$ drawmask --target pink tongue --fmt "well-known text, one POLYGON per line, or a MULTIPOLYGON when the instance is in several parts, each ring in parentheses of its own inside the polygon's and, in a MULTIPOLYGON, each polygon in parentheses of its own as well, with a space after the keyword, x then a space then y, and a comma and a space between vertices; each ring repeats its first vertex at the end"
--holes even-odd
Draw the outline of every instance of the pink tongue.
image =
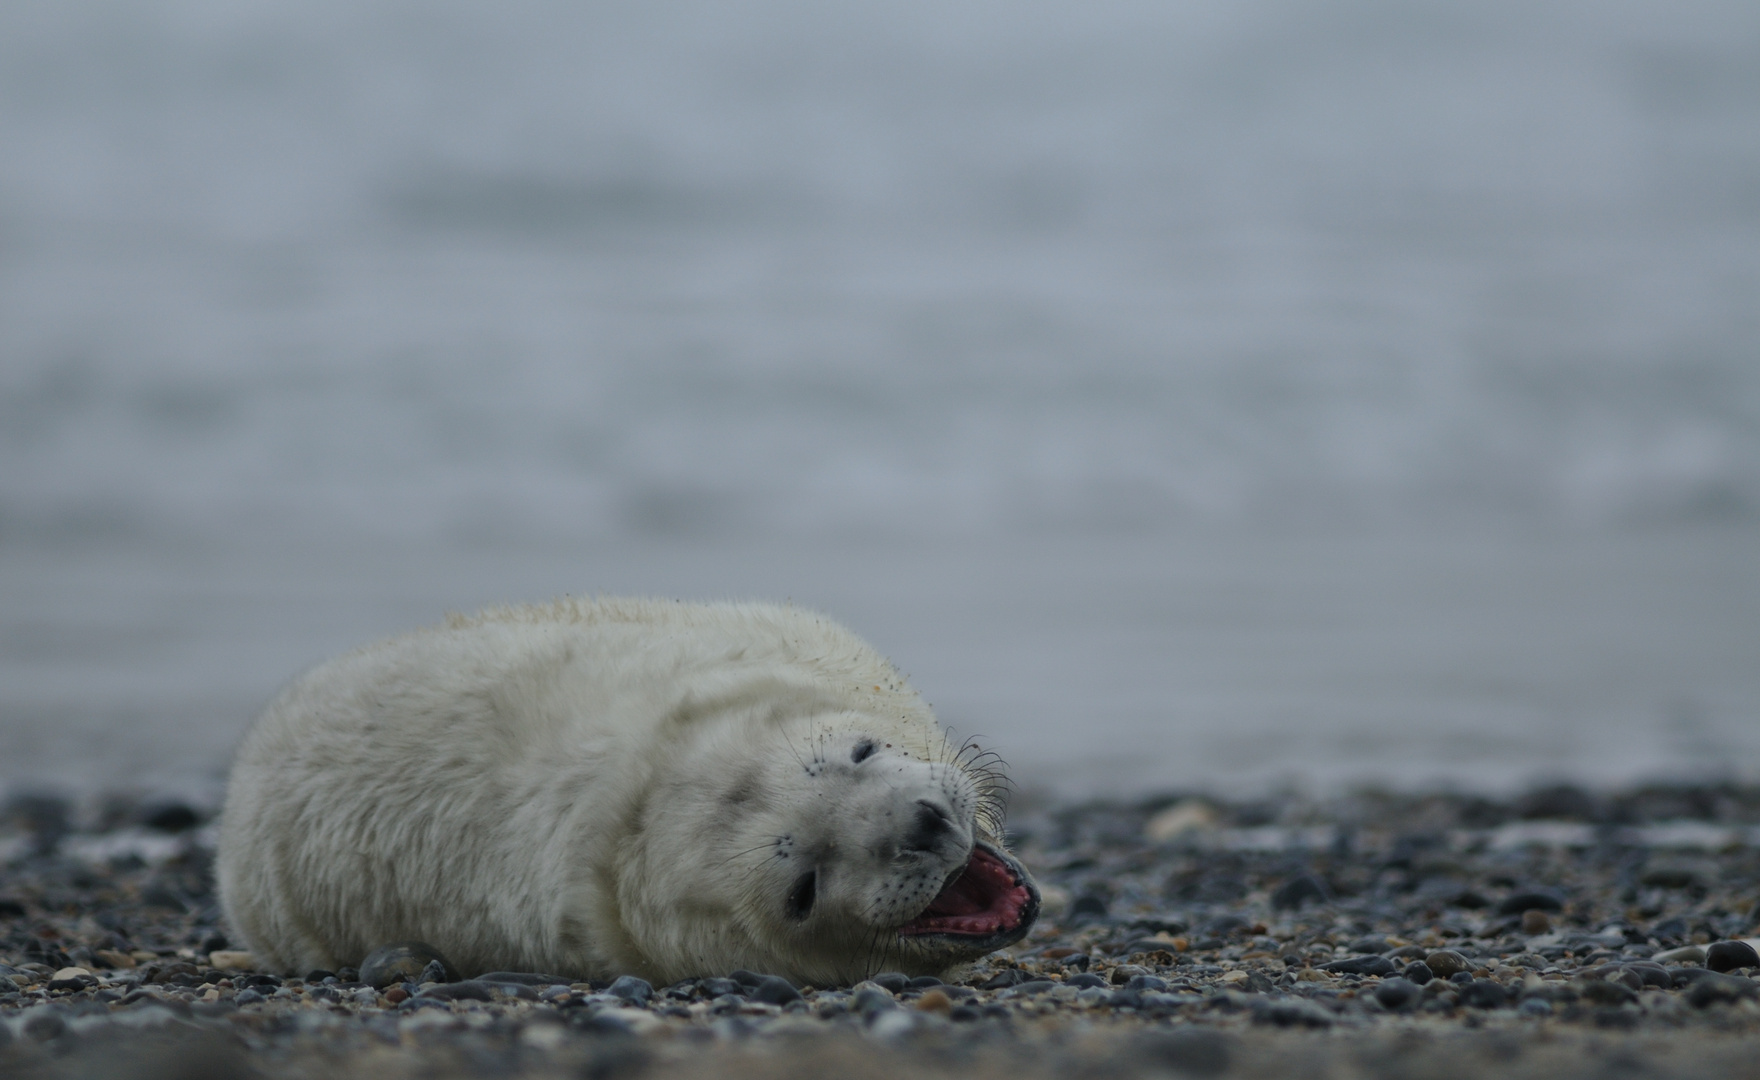
POLYGON ((975 851, 972 859, 965 871, 939 894, 923 914, 929 916, 968 916, 988 911, 995 900, 1012 886, 1012 876, 1004 865, 980 848, 975 851))
POLYGON ((1026 888, 1015 884, 1011 873, 1002 862, 980 848, 976 851, 964 872, 940 893, 923 913, 899 931, 906 934, 935 933, 991 934, 1018 923, 1020 913, 1029 902, 1030 894, 1026 888))

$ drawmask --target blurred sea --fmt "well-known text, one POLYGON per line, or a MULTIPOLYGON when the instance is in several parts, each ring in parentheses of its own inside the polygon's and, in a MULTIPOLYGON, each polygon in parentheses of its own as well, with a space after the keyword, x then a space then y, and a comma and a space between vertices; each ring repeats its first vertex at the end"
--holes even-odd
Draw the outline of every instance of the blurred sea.
POLYGON ((1535 778, 1760 777, 1760 7, 1750 2, 910 3, 497 3, 9 0, 0 24, 0 787, 184 784, 217 775, 252 712, 289 676, 327 654, 482 603, 596 592, 794 599, 843 619, 895 658, 956 729, 993 739, 1025 786, 1073 794, 1281 784, 1506 787, 1535 778))

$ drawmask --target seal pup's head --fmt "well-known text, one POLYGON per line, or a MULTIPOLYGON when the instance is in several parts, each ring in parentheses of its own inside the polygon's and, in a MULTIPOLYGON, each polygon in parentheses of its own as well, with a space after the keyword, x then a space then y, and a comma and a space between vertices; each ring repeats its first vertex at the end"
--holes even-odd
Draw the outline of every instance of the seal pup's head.
POLYGON ((695 791, 668 791, 655 805, 643 834, 640 880, 628 897, 673 897, 668 913, 639 902, 623 919, 657 976, 667 981, 746 968, 821 986, 853 983, 883 970, 935 975, 1022 939, 1038 917, 1040 893, 1024 867, 1002 846, 1000 832, 1004 782, 992 756, 950 743, 937 727, 882 722, 872 715, 846 713, 748 728, 739 739, 713 739, 697 749, 738 767, 683 770, 700 779, 695 791))

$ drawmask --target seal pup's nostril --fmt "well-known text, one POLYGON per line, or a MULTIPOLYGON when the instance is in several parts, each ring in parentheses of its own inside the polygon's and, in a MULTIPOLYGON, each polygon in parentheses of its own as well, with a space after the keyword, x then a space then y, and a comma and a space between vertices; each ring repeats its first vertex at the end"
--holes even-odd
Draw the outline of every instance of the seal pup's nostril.
POLYGON ((952 815, 947 809, 929 800, 917 800, 918 807, 912 829, 903 845, 907 851, 933 851, 942 837, 954 830, 952 815))

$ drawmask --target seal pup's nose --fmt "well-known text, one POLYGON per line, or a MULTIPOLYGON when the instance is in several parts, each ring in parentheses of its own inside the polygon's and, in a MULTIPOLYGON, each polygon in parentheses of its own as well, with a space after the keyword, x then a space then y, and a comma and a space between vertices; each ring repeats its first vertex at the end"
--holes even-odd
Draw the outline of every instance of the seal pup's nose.
POLYGON ((919 799, 916 803, 917 809, 912 828, 904 842, 905 850, 933 852, 948 836, 957 830, 950 808, 928 799, 919 799))

